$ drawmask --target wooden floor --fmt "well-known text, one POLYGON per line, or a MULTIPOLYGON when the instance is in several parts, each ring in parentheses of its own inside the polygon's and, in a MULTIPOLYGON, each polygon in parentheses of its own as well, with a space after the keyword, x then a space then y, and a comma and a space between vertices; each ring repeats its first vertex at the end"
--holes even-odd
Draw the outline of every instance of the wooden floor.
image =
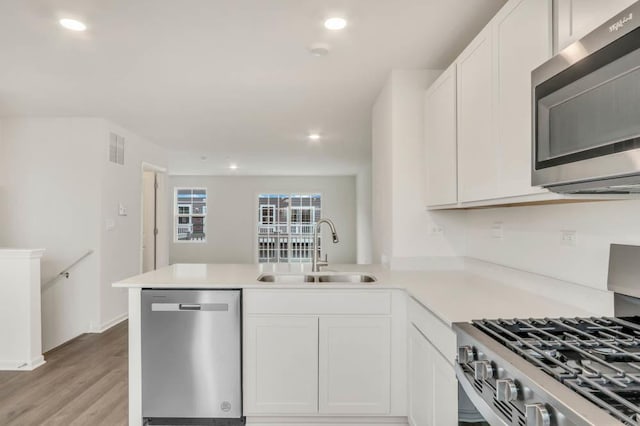
POLYGON ((127 354, 127 322, 123 322, 101 334, 88 334, 82 335, 68 343, 45 354, 46 364, 30 372, 0 372, 0 426, 16 425, 24 426, 39 425, 72 425, 76 426, 101 425, 117 426, 127 424, 128 401, 127 354))

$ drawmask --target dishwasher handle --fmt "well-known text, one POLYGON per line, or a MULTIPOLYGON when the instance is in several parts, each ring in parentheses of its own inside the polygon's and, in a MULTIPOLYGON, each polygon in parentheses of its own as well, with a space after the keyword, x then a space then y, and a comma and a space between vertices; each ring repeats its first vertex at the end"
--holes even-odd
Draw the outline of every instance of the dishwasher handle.
POLYGON ((183 303, 179 304, 179 310, 191 310, 193 311, 198 310, 202 310, 202 306, 199 304, 181 304, 183 303))
POLYGON ((176 311, 217 311, 224 312, 229 311, 229 304, 225 303, 156 303, 151 303, 151 311, 163 312, 176 311))

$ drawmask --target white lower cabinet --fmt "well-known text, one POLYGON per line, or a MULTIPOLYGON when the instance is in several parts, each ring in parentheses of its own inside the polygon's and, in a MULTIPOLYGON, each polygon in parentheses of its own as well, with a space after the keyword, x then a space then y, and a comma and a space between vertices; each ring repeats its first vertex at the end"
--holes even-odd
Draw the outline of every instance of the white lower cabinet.
POLYGON ((316 291, 254 291, 244 291, 244 346, 243 350, 244 386, 244 415, 250 417, 299 416, 400 416, 399 409, 392 410, 392 388, 405 387, 406 363, 398 364, 398 359, 407 353, 396 354, 393 362, 392 329, 401 323, 391 315, 392 292, 316 291), (393 377, 392 371, 396 371, 397 377, 393 377), (391 380, 401 380, 400 384, 391 380))
POLYGON ((413 426, 425 426, 433 424, 432 413, 433 390, 433 385, 432 350, 428 341, 415 327, 411 326, 409 333, 409 372, 408 376, 409 382, 409 423, 413 426))
POLYGON ((455 372, 453 367, 415 326, 411 323, 409 333, 409 412, 408 417, 410 426, 454 426, 458 424, 458 387, 455 372))
POLYGON ((389 317, 320 317, 319 340, 319 412, 329 414, 388 414, 390 407, 390 369, 391 363, 390 330, 391 322, 389 317))
POLYGON ((245 346, 243 350, 245 354, 244 374, 246 379, 245 394, 245 412, 268 414, 305 414, 316 413, 318 408, 318 318, 301 316, 248 316, 245 321, 245 346))

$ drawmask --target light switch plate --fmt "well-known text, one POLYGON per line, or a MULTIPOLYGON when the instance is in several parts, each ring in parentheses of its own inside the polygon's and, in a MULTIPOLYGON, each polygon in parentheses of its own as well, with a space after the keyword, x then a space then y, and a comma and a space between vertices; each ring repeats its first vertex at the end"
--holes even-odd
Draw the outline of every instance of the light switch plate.
POLYGON ((562 230, 561 233, 561 244, 567 246, 576 246, 577 234, 575 230, 562 230))
POLYGON ((495 222, 491 227, 491 237, 494 239, 503 239, 504 237, 504 230, 503 223, 501 222, 495 222))
POLYGON ((119 216, 127 216, 127 210, 125 206, 121 203, 119 203, 119 208, 118 212, 119 216))

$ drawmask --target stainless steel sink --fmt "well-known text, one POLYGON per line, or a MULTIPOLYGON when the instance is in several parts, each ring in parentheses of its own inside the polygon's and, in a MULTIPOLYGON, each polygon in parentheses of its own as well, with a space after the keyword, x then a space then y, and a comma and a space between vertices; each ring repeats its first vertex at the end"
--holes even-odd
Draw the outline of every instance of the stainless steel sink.
POLYGON ((369 284, 374 283, 378 280, 373 275, 354 273, 334 273, 330 274, 263 274, 258 277, 256 281, 268 283, 289 283, 293 284, 298 283, 367 283, 369 284))
POLYGON ((256 279, 260 282, 277 283, 311 283, 316 282, 315 277, 311 275, 295 274, 262 274, 256 279))
POLYGON ((330 275, 321 275, 317 276, 318 282, 323 283, 372 283, 376 282, 376 278, 374 276, 366 274, 334 274, 330 275))

